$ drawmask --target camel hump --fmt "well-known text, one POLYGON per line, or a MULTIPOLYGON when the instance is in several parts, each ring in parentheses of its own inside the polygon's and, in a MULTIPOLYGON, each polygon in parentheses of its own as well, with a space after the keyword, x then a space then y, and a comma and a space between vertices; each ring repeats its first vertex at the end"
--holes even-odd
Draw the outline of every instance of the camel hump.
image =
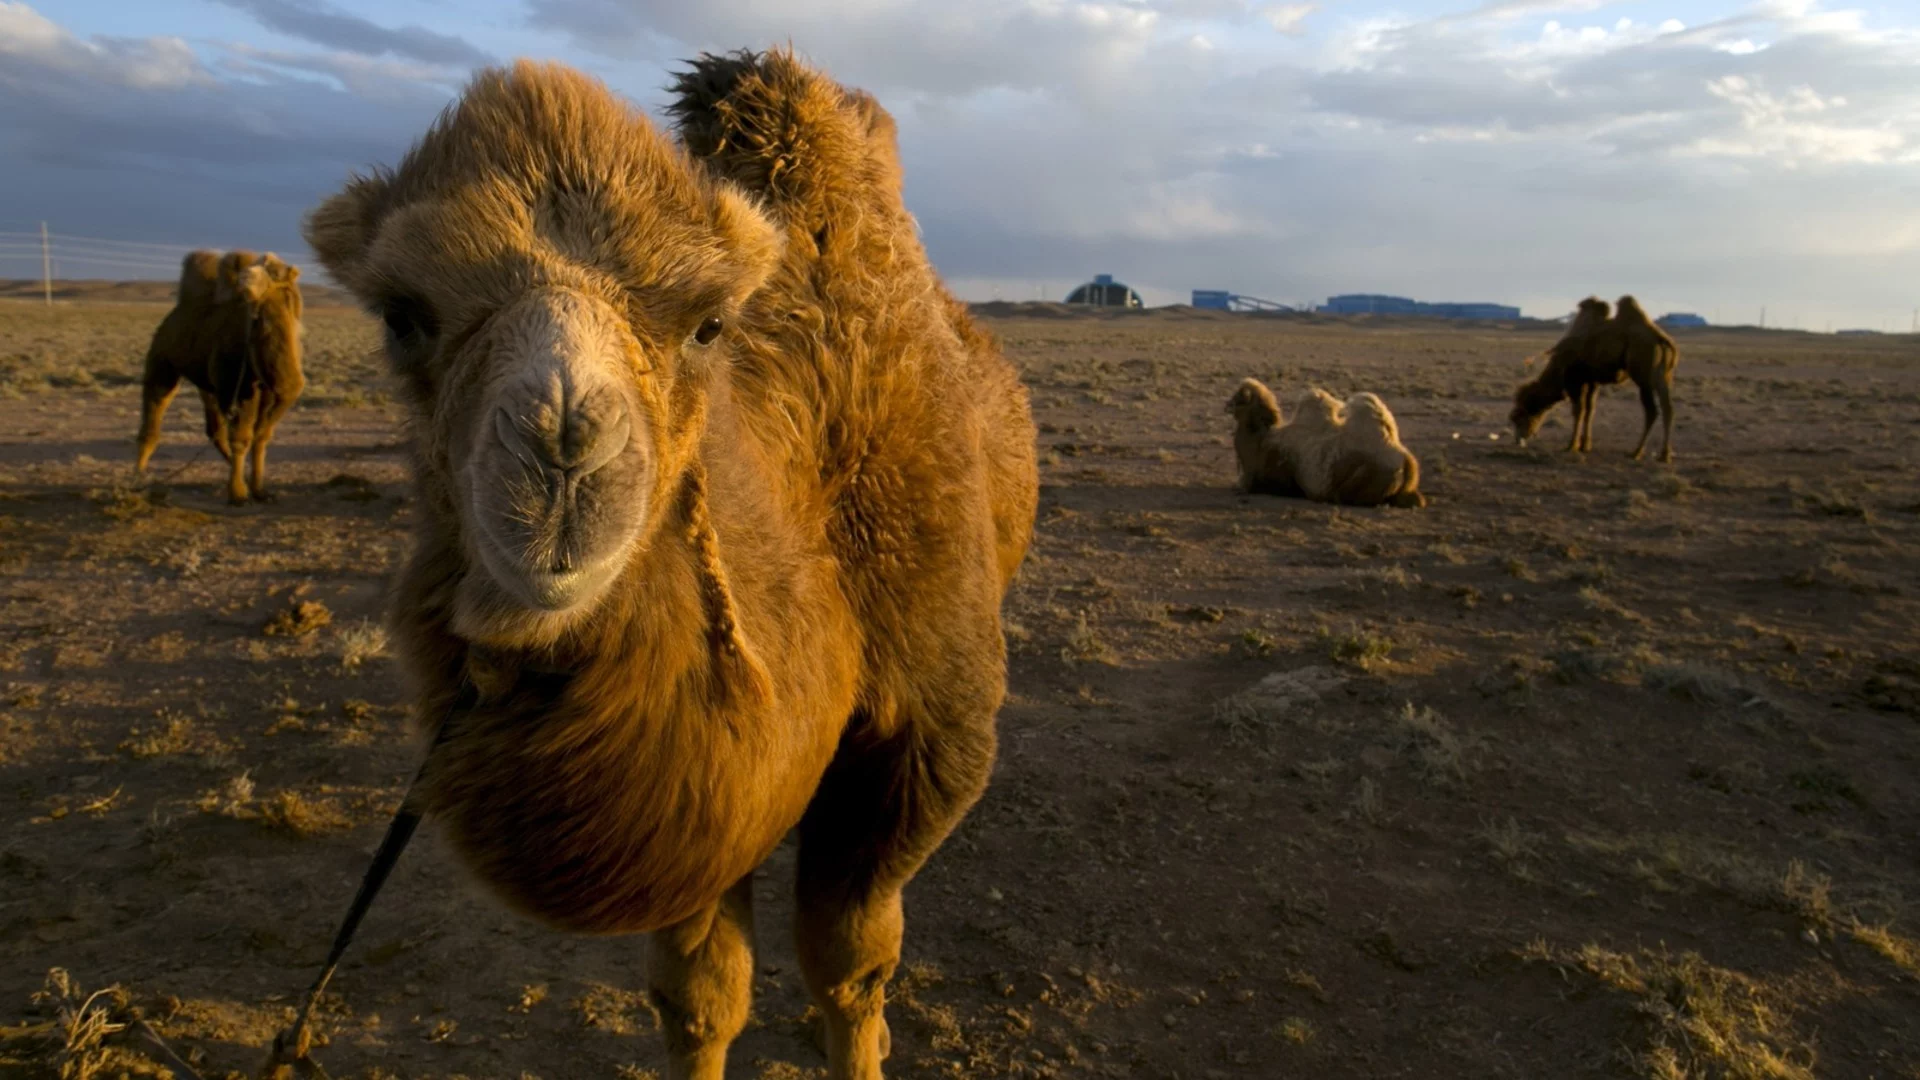
POLYGON ((892 119, 871 95, 843 88, 830 77, 807 66, 789 50, 739 51, 722 55, 702 54, 671 85, 676 98, 666 107, 690 153, 714 163, 722 175, 762 197, 784 216, 818 227, 847 216, 837 206, 847 200, 870 206, 877 187, 883 198, 898 195, 897 160, 892 144, 895 129, 892 119))
POLYGON ((177 304, 193 306, 213 304, 221 257, 219 252, 206 249, 191 251, 183 258, 176 296, 177 304))

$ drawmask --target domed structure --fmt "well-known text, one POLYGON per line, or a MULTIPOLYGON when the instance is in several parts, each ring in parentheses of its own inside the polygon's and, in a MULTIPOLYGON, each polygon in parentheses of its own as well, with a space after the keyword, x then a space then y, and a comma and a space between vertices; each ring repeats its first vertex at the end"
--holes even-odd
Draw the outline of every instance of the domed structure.
POLYGON ((1077 287, 1068 294, 1066 302, 1070 304, 1085 304, 1104 307, 1139 308, 1143 306, 1142 299, 1138 293, 1125 284, 1117 282, 1108 274, 1099 274, 1090 282, 1077 287))

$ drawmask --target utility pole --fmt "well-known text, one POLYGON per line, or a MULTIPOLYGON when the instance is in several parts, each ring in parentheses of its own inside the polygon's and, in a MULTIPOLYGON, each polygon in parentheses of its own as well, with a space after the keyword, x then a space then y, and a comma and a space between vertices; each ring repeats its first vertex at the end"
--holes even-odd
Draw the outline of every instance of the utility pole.
POLYGON ((1763 305, 1760 311, 1759 322, 1759 328, 1764 329, 1766 325, 1766 307, 1763 305))
POLYGON ((51 267, 49 238, 46 224, 43 220, 40 225, 43 271, 43 297, 45 306, 51 306, 51 267))

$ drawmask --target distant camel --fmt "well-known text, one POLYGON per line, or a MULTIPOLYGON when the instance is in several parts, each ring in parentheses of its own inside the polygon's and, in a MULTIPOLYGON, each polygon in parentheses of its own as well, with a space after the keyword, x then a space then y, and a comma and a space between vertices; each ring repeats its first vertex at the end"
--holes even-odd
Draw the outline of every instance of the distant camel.
POLYGON ((1344 404, 1323 390, 1311 387, 1295 403, 1293 420, 1285 420, 1273 393, 1260 380, 1245 378, 1225 407, 1236 419, 1234 442, 1240 473, 1239 488, 1246 492, 1300 497, 1337 504, 1418 507, 1426 504, 1418 489, 1418 460, 1400 443, 1397 423, 1383 401, 1371 393, 1358 393, 1344 404))
POLYGON ((1574 416, 1573 430, 1567 451, 1587 452, 1592 450, 1592 417, 1599 388, 1632 379, 1638 387, 1645 415, 1643 434, 1631 457, 1641 459, 1656 417, 1664 417, 1665 430, 1660 461, 1671 462, 1673 416, 1671 385, 1679 354, 1675 342, 1650 320, 1631 294, 1620 298, 1617 313, 1610 318, 1607 302, 1594 297, 1583 300, 1566 334, 1549 350, 1546 364, 1535 378, 1517 388, 1510 416, 1519 443, 1524 446, 1537 432, 1546 414, 1562 399, 1568 400, 1574 416))
POLYGON ((137 437, 136 470, 144 474, 158 444, 164 415, 183 378, 195 386, 202 402, 208 439, 230 465, 228 495, 234 504, 267 497, 264 453, 277 425, 304 389, 299 328, 304 305, 297 282, 299 270, 270 253, 262 257, 246 251, 219 253, 201 249, 184 257, 175 306, 155 330, 144 365, 141 426, 137 437))

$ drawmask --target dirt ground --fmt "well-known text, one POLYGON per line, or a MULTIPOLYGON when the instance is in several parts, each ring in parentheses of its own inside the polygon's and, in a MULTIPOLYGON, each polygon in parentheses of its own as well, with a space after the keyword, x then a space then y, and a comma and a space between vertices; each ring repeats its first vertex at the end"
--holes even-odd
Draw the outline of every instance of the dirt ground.
MULTIPOLYGON (((1006 609, 1013 659, 998 771, 984 801, 908 892, 908 950, 891 1001, 895 1077, 1920 1077, 1920 475, 1920 339, 1718 331, 1682 335, 1676 466, 1628 462, 1640 415, 1630 388, 1606 393, 1590 458, 1564 455, 1564 408, 1532 449, 1513 447, 1503 421, 1509 389, 1552 330, 1158 312, 1097 317, 1000 307, 989 321, 1034 388, 1044 484, 1037 542, 1006 609), (1426 510, 1347 510, 1234 492, 1226 398, 1241 376, 1385 396, 1425 469, 1426 510)), ((230 510, 190 402, 176 402, 150 490, 129 483, 139 360, 159 305, 0 303, 0 1077, 160 1075, 124 1038, 80 1029, 137 1007, 209 1076, 249 1076, 311 976, 417 758, 377 617, 413 514, 369 324, 344 308, 309 308, 309 391, 270 456, 278 502, 230 510)), ((430 835, 404 858, 325 1002, 323 1062, 338 1077, 653 1078, 664 1065, 636 940, 567 938, 518 921, 469 884, 430 835)), ((787 930, 792 850, 783 847, 762 877, 756 1017, 735 1050, 735 1076, 790 1080, 823 1072, 787 930)))

